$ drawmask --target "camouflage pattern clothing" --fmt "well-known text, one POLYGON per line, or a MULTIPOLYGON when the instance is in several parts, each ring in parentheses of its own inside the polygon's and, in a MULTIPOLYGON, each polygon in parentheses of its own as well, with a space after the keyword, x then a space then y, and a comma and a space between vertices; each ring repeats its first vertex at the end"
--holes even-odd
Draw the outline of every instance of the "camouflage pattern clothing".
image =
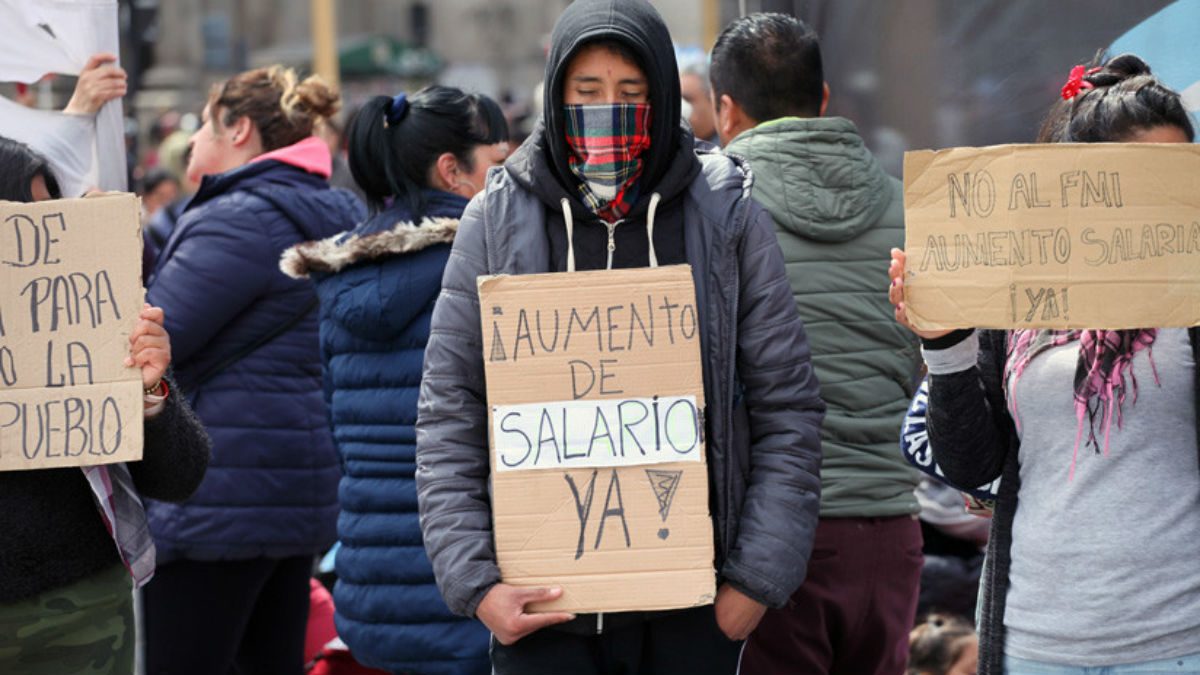
POLYGON ((23 675, 60 675, 66 673, 85 675, 126 675, 134 671, 134 621, 131 577, 123 565, 117 565, 64 587, 48 591, 26 600, 0 605, 0 673, 19 673, 23 675))

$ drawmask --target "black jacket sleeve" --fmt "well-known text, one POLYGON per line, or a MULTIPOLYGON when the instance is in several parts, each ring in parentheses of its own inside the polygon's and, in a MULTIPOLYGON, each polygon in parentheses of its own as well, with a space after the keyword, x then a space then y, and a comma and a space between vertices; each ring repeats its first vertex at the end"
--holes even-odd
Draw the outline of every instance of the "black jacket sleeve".
POLYGON ((807 337, 787 278, 772 219, 766 211, 753 204, 739 252, 739 306, 737 332, 737 371, 742 387, 750 431, 749 476, 735 542, 721 571, 723 577, 748 596, 771 607, 781 608, 804 579, 819 516, 821 447, 820 430, 825 410, 811 361, 807 337))
POLYGON ((979 359, 975 367, 956 373, 930 376, 930 392, 927 416, 929 440, 935 460, 951 483, 960 486, 977 486, 987 484, 1000 476, 1009 452, 1015 451, 1015 428, 1006 408, 1003 384, 1003 373, 1006 356, 1005 335, 1004 331, 980 331, 979 359))
POLYGON ((176 390, 174 381, 168 377, 167 384, 170 392, 160 413, 144 422, 144 448, 142 460, 127 464, 135 484, 141 496, 163 501, 180 502, 191 496, 199 486, 204 476, 210 458, 211 442, 205 430, 182 395, 176 390))

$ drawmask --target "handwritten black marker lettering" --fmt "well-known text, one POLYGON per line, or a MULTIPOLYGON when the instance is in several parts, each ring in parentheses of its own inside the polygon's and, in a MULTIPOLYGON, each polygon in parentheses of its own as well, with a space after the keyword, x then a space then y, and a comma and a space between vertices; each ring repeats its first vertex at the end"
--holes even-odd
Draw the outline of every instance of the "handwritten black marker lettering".
POLYGON ((681 334, 685 340, 691 340, 695 338, 697 331, 697 320, 696 309, 694 305, 689 303, 684 305, 680 314, 680 328, 681 334))
POLYGON ((547 353, 554 353, 556 349, 559 337, 559 322, 560 324, 559 309, 553 310, 554 324, 554 329, 553 338, 549 346, 547 346, 543 332, 542 323, 542 313, 539 309, 535 315, 535 322, 539 343, 543 351, 547 353))
POLYGON ((699 427, 699 416, 695 406, 688 399, 678 399, 668 406, 664 418, 667 431, 667 442, 678 454, 685 455, 693 451, 699 443, 700 438, 699 427), (674 427, 671 422, 672 415, 680 405, 684 406, 685 413, 690 414, 691 419, 687 427, 680 426, 684 428, 688 428, 691 433, 690 443, 681 447, 676 441, 672 432, 674 427))
POLYGON ((617 408, 621 455, 626 457, 626 449, 625 440, 627 435, 631 438, 641 456, 646 456, 646 451, 635 432, 630 431, 630 427, 636 426, 648 419, 650 412, 645 403, 637 400, 628 400, 618 403, 617 408), (636 406, 641 414, 636 420, 627 421, 626 412, 626 407, 632 408, 636 406))
POLYGON ((1020 208, 1029 209, 1050 207, 1051 203, 1047 200, 1040 200, 1038 192, 1038 174, 1032 171, 1028 177, 1022 173, 1015 174, 1011 186, 1008 210, 1012 211, 1020 208))
POLYGON ((537 466, 540 460, 542 449, 547 443, 553 445, 556 462, 561 465, 562 461, 561 453, 557 439, 557 435, 548 409, 543 408, 539 421, 538 440, 533 465, 537 466))
POLYGON ((597 406, 594 413, 593 428, 587 451, 587 456, 591 457, 595 448, 597 439, 605 439, 613 456, 617 457, 617 446, 612 436, 610 426, 601 406, 597 406))
POLYGON ((631 546, 631 541, 621 494, 618 470, 612 469, 610 477, 610 481, 606 497, 604 509, 602 513, 593 550, 598 550, 602 539, 606 521, 610 516, 619 518, 623 529, 625 544, 626 549, 631 546), (617 505, 614 509, 611 505, 614 490, 616 495, 617 505))
POLYGON ((500 424, 500 430, 505 433, 515 434, 521 436, 524 441, 526 446, 525 453, 521 458, 514 462, 510 462, 507 457, 501 456, 501 461, 505 466, 510 468, 519 466, 527 460, 533 449, 533 445, 532 441, 527 434, 518 427, 511 427, 505 426, 514 418, 520 421, 521 415, 519 412, 509 412, 502 417, 500 424))
POLYGON ((662 305, 658 308, 665 311, 667 316, 668 334, 670 343, 675 345, 673 310, 679 308, 679 304, 670 302, 668 298, 664 296, 662 305))
POLYGON ((625 346, 614 344, 613 339, 614 335, 619 328, 618 322, 614 320, 614 311, 619 312, 627 308, 623 305, 611 305, 606 308, 606 317, 607 321, 606 325, 608 352, 625 351, 625 346))
POLYGON ((101 407, 101 413, 98 428, 100 449, 103 455, 111 455, 116 453, 120 448, 122 440, 122 422, 119 408, 114 398, 110 396, 105 398, 101 407), (109 436, 107 430, 110 414, 113 418, 112 423, 116 431, 113 440, 112 446, 108 447, 107 440, 109 436))
POLYGON ((575 557, 576 561, 583 556, 586 528, 594 495, 595 484, 598 471, 593 469, 588 485, 585 497, 581 501, 579 491, 573 478, 569 473, 564 473, 564 477, 567 482, 573 497, 579 522, 579 535, 575 557))
POLYGON ((577 308, 572 308, 570 316, 568 320, 568 325, 563 348, 565 350, 569 349, 572 336, 574 332, 574 326, 578 325, 580 331, 586 334, 593 321, 596 325, 595 331, 597 342, 597 351, 603 351, 602 333, 600 327, 599 308, 594 306, 589 314, 585 323, 580 316, 577 308))
POLYGON ((57 371, 55 367, 55 345, 54 341, 48 341, 46 351, 46 387, 52 388, 85 384, 94 384, 92 359, 89 350, 84 343, 76 341, 68 342, 65 346, 65 357, 64 361, 66 374, 57 371), (82 377, 77 377, 77 371, 82 373, 82 377))
POLYGON ((644 322, 641 316, 638 312, 636 304, 631 302, 630 307, 631 316, 629 325, 628 346, 629 351, 633 349, 635 336, 634 328, 636 324, 639 328, 647 347, 653 347, 654 343, 654 314, 652 296, 646 295, 646 313, 649 323, 644 322))
POLYGON ((526 308, 521 308, 518 313, 518 318, 512 358, 515 363, 518 359, 521 348, 521 344, 523 340, 528 344, 529 354, 532 357, 536 355, 534 348, 532 334, 526 308))
POLYGON ((578 400, 589 394, 594 387, 596 381, 595 370, 588 362, 578 359, 573 359, 568 362, 572 383, 572 395, 574 400, 578 400), (586 386, 581 387, 581 375, 586 377, 586 386))
MULTIPOLYGON (((507 354, 503 342, 502 336, 498 324, 494 319, 493 324, 493 329, 492 344, 489 357, 489 362, 503 362, 508 360, 507 354)), ((499 308, 494 308, 494 312, 499 308)))
POLYGON ((10 387, 16 384, 18 380, 17 371, 14 357, 10 348, 3 345, 0 349, 0 381, 6 387, 10 387))
POLYGON ((615 374, 608 371, 608 366, 619 363, 617 359, 599 359, 600 374, 599 378, 600 386, 599 394, 606 396, 619 395, 625 392, 620 389, 610 388, 606 382, 615 378, 615 374))

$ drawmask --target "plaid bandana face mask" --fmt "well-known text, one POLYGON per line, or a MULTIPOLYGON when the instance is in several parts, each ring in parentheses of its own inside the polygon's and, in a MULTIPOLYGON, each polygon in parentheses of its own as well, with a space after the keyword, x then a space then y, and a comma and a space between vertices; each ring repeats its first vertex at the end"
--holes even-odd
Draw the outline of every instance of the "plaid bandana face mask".
POLYGON ((651 108, 649 104, 606 104, 602 105, 565 105, 566 140, 571 153, 568 161, 572 172, 580 181, 579 190, 583 202, 600 217, 609 222, 615 222, 628 213, 637 197, 636 183, 643 169, 643 161, 641 157, 650 145, 651 108))

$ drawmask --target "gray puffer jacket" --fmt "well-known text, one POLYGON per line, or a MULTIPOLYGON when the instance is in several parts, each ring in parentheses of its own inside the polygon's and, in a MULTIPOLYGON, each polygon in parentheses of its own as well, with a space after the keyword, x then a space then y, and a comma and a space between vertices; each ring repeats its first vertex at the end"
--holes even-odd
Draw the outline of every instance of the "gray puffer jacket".
MULTIPOLYGON (((701 319, 710 489, 719 576, 750 597, 772 607, 782 607, 804 579, 819 510, 820 427, 824 412, 804 330, 793 300, 770 216, 750 199, 750 171, 729 157, 702 155, 703 169, 691 182, 680 204, 686 226, 686 260, 692 267, 701 319)), ((486 188, 465 210, 445 274, 426 351, 417 425, 417 485, 423 535, 440 589, 451 611, 470 616, 489 589, 500 580, 493 542, 489 492, 488 430, 477 276, 492 274, 532 274, 553 271, 547 225, 548 207, 504 170, 492 171, 486 188)))

